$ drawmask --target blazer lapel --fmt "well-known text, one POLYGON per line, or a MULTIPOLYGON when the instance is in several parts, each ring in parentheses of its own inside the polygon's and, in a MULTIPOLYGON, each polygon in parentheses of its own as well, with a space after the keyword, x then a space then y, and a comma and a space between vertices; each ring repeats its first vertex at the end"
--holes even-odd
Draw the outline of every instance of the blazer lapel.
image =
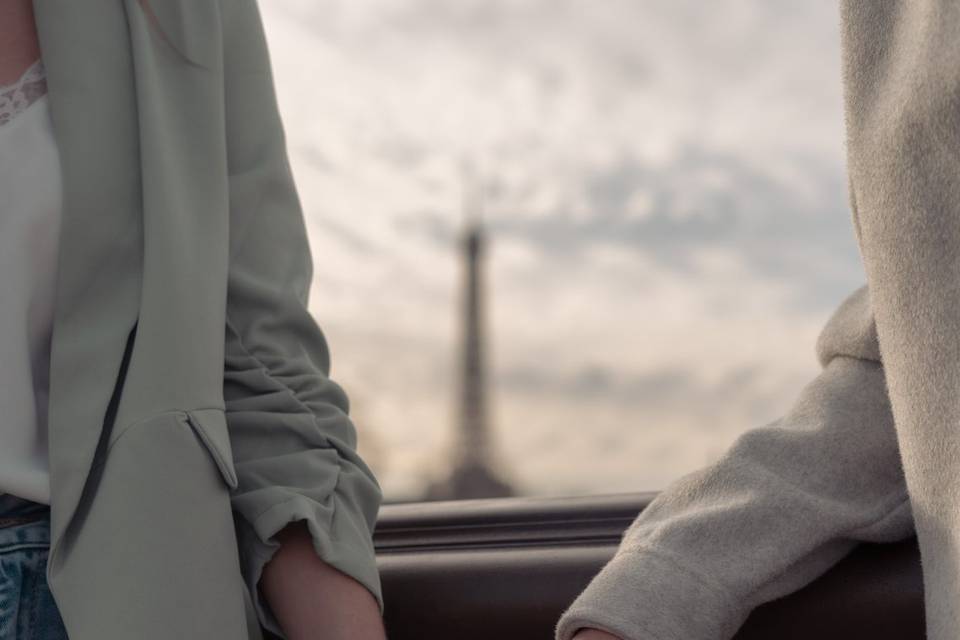
POLYGON ((202 609, 183 610, 178 629, 222 629, 205 637, 260 639, 260 630, 241 576, 228 488, 237 484, 231 461, 212 468, 195 462, 208 455, 231 456, 224 422, 216 444, 177 430, 178 411, 222 410, 225 310, 223 296, 228 264, 228 185, 226 172, 219 3, 214 0, 32 0, 47 77, 49 106, 63 174, 63 201, 56 299, 53 327, 48 421, 51 493, 51 544, 47 567, 48 582, 72 637, 118 639, 137 628, 136 637, 166 638, 165 626, 156 624, 156 611, 177 611, 184 601, 205 602, 202 609), (170 572, 163 550, 177 549, 177 563, 210 568, 209 580, 174 591, 146 577, 170 572), (165 493, 170 482, 191 486, 191 499, 182 505, 165 493), (123 534, 106 562, 101 556, 103 539, 117 529, 123 534), (98 601, 108 608, 107 618, 89 607, 98 601), (101 570, 116 576, 116 581, 95 580, 101 570), (122 606, 122 615, 112 619, 109 606, 122 606), (133 429, 136 424, 154 424, 156 431, 133 429), (123 576, 118 567, 131 568, 135 575, 123 576), (215 481, 210 475, 215 467, 224 475, 215 481), (145 459, 155 451, 169 459, 145 459), (187 468, 175 468, 184 459, 193 461, 187 468), (149 606, 129 594, 132 587, 149 606))
POLYGON ((51 480, 51 571, 56 571, 61 539, 72 520, 96 454, 101 455, 111 427, 108 413, 128 341, 137 321, 141 288, 143 230, 137 109, 132 58, 124 4, 115 0, 33 0, 42 58, 46 69, 52 122, 60 153, 63 182, 63 202, 55 312, 53 324, 48 424, 51 480))

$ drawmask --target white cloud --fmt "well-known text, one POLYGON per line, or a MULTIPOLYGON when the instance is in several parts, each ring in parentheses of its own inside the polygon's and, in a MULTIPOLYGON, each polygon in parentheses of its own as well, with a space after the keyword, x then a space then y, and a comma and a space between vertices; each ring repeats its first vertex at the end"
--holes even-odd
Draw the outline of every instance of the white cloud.
POLYGON ((352 397, 362 440, 389 496, 414 496, 449 443, 454 411, 460 268, 455 241, 461 221, 461 161, 469 157, 482 171, 491 244, 488 268, 490 359, 494 374, 516 385, 496 385, 494 427, 504 463, 527 492, 548 493, 654 489, 718 456, 736 434, 785 412, 804 381, 816 374, 814 339, 833 307, 862 281, 844 190, 838 20, 834 2, 635 0, 284 0, 261 4, 290 155, 310 233, 316 273, 311 306, 333 349, 334 376, 352 397))

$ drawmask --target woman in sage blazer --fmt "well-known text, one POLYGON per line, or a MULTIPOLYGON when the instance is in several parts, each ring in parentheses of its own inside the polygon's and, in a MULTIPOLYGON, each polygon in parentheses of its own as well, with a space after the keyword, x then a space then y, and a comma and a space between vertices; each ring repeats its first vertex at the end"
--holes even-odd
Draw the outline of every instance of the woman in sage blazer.
POLYGON ((290 638, 382 638, 382 600, 371 535, 382 494, 372 472, 356 454, 356 434, 342 390, 330 380, 328 346, 306 307, 313 268, 302 213, 288 162, 257 0, 30 0, 46 75, 51 120, 60 155, 63 202, 49 388, 50 550, 45 576, 71 640, 253 640, 261 638, 261 623, 290 638))

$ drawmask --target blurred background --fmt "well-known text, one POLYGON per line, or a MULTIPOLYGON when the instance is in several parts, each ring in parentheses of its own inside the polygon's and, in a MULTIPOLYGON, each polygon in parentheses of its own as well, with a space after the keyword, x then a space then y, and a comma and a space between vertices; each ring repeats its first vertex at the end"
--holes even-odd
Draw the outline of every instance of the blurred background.
POLYGON ((307 221, 315 266, 310 308, 332 346, 333 377, 350 396, 362 454, 378 475, 388 502, 491 495, 573 495, 661 489, 675 478, 716 460, 741 432, 777 420, 819 370, 814 351, 816 336, 839 302, 865 281, 846 198, 838 10, 829 0, 431 0, 284 0, 260 3, 292 167, 307 221))

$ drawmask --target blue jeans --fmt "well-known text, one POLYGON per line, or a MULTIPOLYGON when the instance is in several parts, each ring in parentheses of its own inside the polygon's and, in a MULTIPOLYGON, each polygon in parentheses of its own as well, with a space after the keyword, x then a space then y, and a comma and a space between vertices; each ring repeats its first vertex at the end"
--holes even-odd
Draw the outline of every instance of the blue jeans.
POLYGON ((50 541, 49 506, 22 499, 4 493, 0 497, 0 640, 68 640, 67 634, 60 615, 47 584, 45 574, 50 541))

